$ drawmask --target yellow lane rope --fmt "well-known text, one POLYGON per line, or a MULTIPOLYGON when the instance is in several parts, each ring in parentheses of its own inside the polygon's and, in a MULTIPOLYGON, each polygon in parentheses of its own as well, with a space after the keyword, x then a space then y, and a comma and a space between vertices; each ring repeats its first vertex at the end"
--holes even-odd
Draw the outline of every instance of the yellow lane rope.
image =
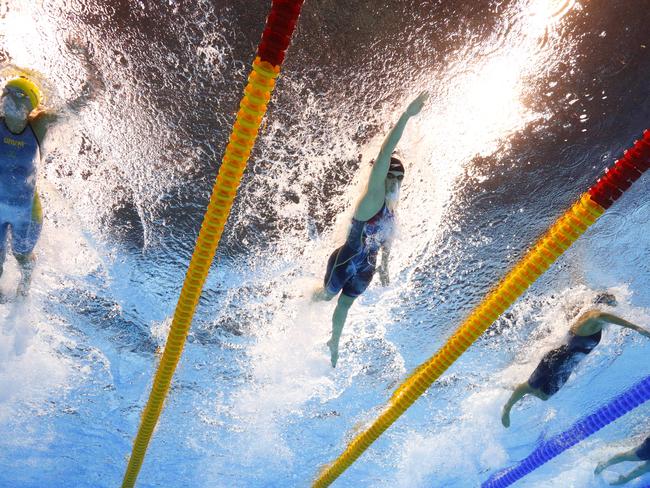
POLYGON ((446 343, 434 356, 418 367, 415 371, 395 392, 384 410, 370 427, 355 437, 348 445, 344 452, 331 464, 323 469, 313 486, 318 488, 328 486, 339 476, 400 416, 409 408, 436 379, 440 377, 491 324, 543 273, 544 273, 559 256, 602 215, 605 209, 591 199, 589 194, 585 193, 548 231, 472 312, 446 343))
POLYGON ((164 351, 154 379, 149 399, 143 413, 140 425, 122 484, 122 488, 133 487, 143 462, 147 447, 160 414, 187 336, 195 309, 217 248, 258 131, 278 75, 281 69, 257 57, 254 62, 240 107, 212 193, 175 311, 164 351))

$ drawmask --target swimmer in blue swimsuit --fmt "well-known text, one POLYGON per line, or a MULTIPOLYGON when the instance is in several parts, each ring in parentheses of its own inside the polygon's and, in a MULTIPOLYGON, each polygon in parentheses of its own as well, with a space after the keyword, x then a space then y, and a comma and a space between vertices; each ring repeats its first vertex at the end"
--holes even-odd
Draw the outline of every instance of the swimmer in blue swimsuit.
POLYGON ((377 268, 377 259, 380 248, 382 252, 382 261, 379 270, 382 285, 387 285, 389 280, 387 268, 395 217, 395 211, 404 174, 404 168, 400 160, 392 155, 402 135, 408 120, 420 112, 428 96, 423 92, 410 104, 393 129, 389 132, 373 165, 366 191, 355 211, 349 233, 344 245, 335 250, 329 258, 323 287, 314 293, 313 300, 329 300, 339 295, 332 319, 332 335, 327 344, 330 350, 332 368, 337 364, 340 337, 349 309, 356 298, 367 289, 377 268))
MULTIPOLYGON (((5 85, 0 100, 2 111, 0 118, 0 277, 2 274, 7 252, 8 239, 11 235, 12 252, 20 267, 21 277, 17 290, 17 296, 25 297, 28 293, 35 261, 34 249, 41 232, 43 220, 42 208, 36 187, 37 167, 41 157, 41 146, 46 137, 48 129, 59 119, 55 114, 41 110, 41 94, 37 85, 24 75, 9 79, 5 85)), ((71 40, 68 47, 84 55, 84 63, 92 83, 82 95, 70 101, 64 109, 77 112, 94 96, 96 87, 103 85, 95 69, 90 63, 87 49, 81 47, 71 40)), ((0 296, 0 301, 4 301, 4 297, 0 296)))
MULTIPOLYGON (((600 343, 603 325, 610 323, 634 330, 645 336, 650 338, 650 332, 617 316, 594 309, 580 316, 570 330, 566 342, 559 347, 548 352, 543 358, 528 380, 517 387, 503 409, 502 416, 502 422, 505 427, 510 427, 510 411, 517 402, 526 395, 530 394, 546 401, 562 387, 579 362, 600 343)), ((596 302, 612 306, 616 306, 616 298, 610 294, 602 294, 597 297, 596 302)))
POLYGON ((0 120, 0 277, 6 257, 8 236, 11 236, 13 254, 21 268, 21 279, 16 293, 20 296, 25 296, 28 291, 34 264, 33 250, 39 238, 42 226, 42 211, 36 187, 36 170, 40 157, 40 140, 35 130, 44 131, 44 127, 36 128, 38 119, 30 119, 30 115, 38 108, 41 102, 40 92, 37 86, 26 77, 17 77, 7 82, 2 93, 3 116, 0 120))
POLYGON ((649 472, 650 472, 650 437, 647 437, 641 445, 628 451, 615 455, 607 461, 599 464, 595 470, 595 474, 600 474, 602 471, 610 466, 627 461, 634 462, 644 462, 626 475, 622 475, 615 481, 609 484, 614 485, 622 485, 649 472))

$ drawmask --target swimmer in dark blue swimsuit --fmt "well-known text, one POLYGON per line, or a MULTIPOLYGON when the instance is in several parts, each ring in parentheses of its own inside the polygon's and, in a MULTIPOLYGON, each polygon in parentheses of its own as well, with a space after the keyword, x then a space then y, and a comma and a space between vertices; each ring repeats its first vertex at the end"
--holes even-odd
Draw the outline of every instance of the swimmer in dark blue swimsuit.
POLYGON ((598 474, 610 466, 627 461, 634 462, 644 462, 626 475, 622 475, 615 481, 609 484, 614 485, 622 485, 646 473, 650 472, 650 437, 647 437, 641 445, 631 450, 615 455, 607 461, 599 464, 595 470, 595 474, 598 474))
POLYGON ((369 285, 377 268, 377 258, 380 248, 382 252, 382 261, 379 270, 382 285, 387 285, 389 280, 387 270, 390 245, 401 184, 404 174, 404 168, 400 160, 391 156, 402 135, 408 120, 419 113, 427 98, 428 94, 422 93, 410 104, 393 129, 389 132, 373 165, 365 194, 356 208, 348 236, 344 245, 333 252, 329 259, 323 287, 314 293, 313 300, 330 300, 339 294, 338 301, 332 319, 332 334, 328 344, 331 355, 331 363, 334 368, 337 363, 340 337, 350 307, 356 298, 364 292, 369 285))
MULTIPOLYGON (((2 276, 7 250, 8 237, 11 236, 12 250, 21 270, 21 278, 17 290, 17 296, 26 296, 29 290, 35 259, 33 250, 40 236, 43 220, 41 204, 36 187, 37 167, 41 157, 41 145, 45 138, 48 130, 58 119, 55 114, 41 110, 41 94, 37 85, 24 75, 9 79, 5 85, 0 100, 2 115, 0 119, 0 276, 2 276)), ((87 85, 90 89, 68 103, 65 109, 76 112, 80 110, 95 93, 94 89, 102 84, 94 67, 90 64, 87 49, 76 45, 76 40, 71 40, 67 43, 69 48, 84 55, 84 61, 90 80, 94 83, 87 85)), ((4 301, 4 297, 0 296, 0 301, 4 301)))
MULTIPOLYGON (((650 332, 617 316, 597 310, 591 310, 580 316, 569 332, 566 342, 559 347, 546 354, 528 380, 517 387, 503 409, 502 416, 502 422, 505 427, 510 427, 510 412, 513 406, 525 395, 530 394, 546 401, 562 387, 579 362, 597 346, 601 339, 602 329, 605 324, 610 323, 634 330, 650 338, 650 332)), ((595 303, 601 303, 611 306, 616 306, 615 296, 609 294, 600 294, 595 303)))

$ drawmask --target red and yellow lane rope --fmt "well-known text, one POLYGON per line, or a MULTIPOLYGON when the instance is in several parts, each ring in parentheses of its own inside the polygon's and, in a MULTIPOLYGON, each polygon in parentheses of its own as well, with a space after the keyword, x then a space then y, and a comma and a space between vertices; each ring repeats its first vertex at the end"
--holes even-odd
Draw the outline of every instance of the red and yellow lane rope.
POLYGON ((174 314, 166 344, 141 421, 121 487, 133 487, 144 459, 145 454, 171 384, 171 380, 181 355, 193 316, 244 171, 269 101, 304 0, 273 0, 270 12, 237 116, 218 174, 174 314))
POLYGON ((399 417, 418 399, 420 395, 456 361, 497 318, 519 298, 537 278, 547 270, 567 248, 581 236, 650 166, 650 131, 646 130, 643 138, 624 154, 565 214, 561 216, 502 280, 470 314, 464 322, 435 355, 418 367, 410 377, 396 389, 387 406, 371 426, 354 438, 340 456, 332 463, 324 468, 314 483, 313 487, 324 487, 329 485, 340 475, 399 417))

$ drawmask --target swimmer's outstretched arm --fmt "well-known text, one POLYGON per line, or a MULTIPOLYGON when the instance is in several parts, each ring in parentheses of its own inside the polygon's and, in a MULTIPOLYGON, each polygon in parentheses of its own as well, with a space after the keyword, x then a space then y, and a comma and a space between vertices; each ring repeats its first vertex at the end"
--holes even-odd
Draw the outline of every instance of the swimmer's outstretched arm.
POLYGON ((650 338, 650 331, 646 329, 625 320, 619 317, 608 313, 602 312, 598 314, 598 318, 606 322, 621 326, 635 331, 645 336, 646 337, 650 338))
POLYGON ((406 110, 401 116, 395 126, 391 129, 383 143, 380 151, 375 161, 370 175, 366 192, 358 206, 354 216, 360 220, 366 220, 372 217, 383 204, 385 197, 385 181, 390 165, 391 156, 403 134, 406 124, 411 117, 418 114, 421 110, 428 97, 428 92, 422 92, 417 98, 410 103, 406 110))
MULTIPOLYGON (((84 83, 80 94, 73 99, 67 102, 62 111, 75 114, 79 113, 86 105, 96 97, 97 93, 105 88, 104 82, 97 68, 92 62, 88 46, 83 45, 82 42, 75 38, 71 38, 66 41, 68 49, 79 56, 86 71, 87 79, 84 83)), ((46 137, 48 129, 56 123, 59 119, 59 113, 47 111, 42 111, 34 116, 30 123, 40 144, 42 144, 46 137)))
POLYGON ((73 113, 77 113, 96 97, 97 93, 104 90, 105 86, 104 82, 97 68, 91 59, 92 57, 88 45, 77 38, 71 38, 66 41, 66 45, 70 51, 77 55, 81 61, 86 72, 87 78, 83 85, 81 93, 75 98, 67 102, 65 109, 73 113))
POLYGON ((628 483, 628 482, 641 476, 646 473, 650 472, 650 462, 645 462, 632 471, 626 475, 622 475, 615 481, 609 484, 614 485, 622 485, 628 483))
POLYGON ((517 385, 511 396, 504 406, 502 410, 502 423, 507 429, 510 425, 510 413, 514 405, 526 395, 533 393, 533 390, 527 382, 517 385))

